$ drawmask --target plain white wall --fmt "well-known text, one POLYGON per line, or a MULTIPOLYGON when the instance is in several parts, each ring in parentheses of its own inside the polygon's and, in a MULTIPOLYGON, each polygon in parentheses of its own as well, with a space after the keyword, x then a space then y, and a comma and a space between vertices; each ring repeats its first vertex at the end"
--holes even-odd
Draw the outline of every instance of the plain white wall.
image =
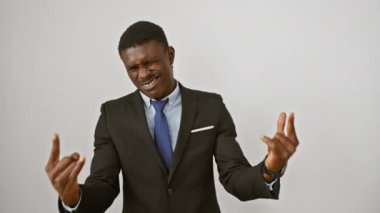
MULTIPOLYGON (((263 133, 273 135, 278 112, 296 112, 296 124, 301 144, 296 154, 290 161, 286 175, 282 179, 282 188, 279 201, 261 200, 242 203, 224 191, 219 182, 215 183, 222 212, 365 212, 371 213, 380 212, 380 166, 380 111, 380 0, 324 0, 258 1, 238 0, 148 1, 0 0, 0 212, 57 212, 57 196, 44 172, 44 166, 49 155, 52 133, 57 132, 61 134, 63 155, 77 150, 88 158, 79 180, 83 181, 89 173, 94 128, 99 115, 100 104, 104 101, 122 96, 134 90, 118 57, 117 48, 118 39, 127 26, 139 20, 150 20, 162 26, 166 32, 170 43, 176 48, 175 75, 185 86, 219 93, 223 95, 225 102, 235 121, 241 146, 252 164, 258 163, 266 154, 266 147, 258 138, 263 133)), ((122 203, 120 195, 108 212, 121 212, 122 203)))

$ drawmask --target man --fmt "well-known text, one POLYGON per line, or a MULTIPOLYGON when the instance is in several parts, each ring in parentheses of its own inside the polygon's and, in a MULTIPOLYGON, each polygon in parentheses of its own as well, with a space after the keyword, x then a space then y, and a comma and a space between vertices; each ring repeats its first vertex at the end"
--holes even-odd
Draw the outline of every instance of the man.
POLYGON ((101 108, 101 114, 95 131, 94 154, 91 166, 91 172, 84 184, 79 184, 76 179, 84 164, 85 160, 76 153, 59 159, 59 138, 55 134, 49 161, 46 166, 46 171, 59 196, 59 208, 61 212, 105 212, 119 192, 119 171, 123 173, 123 212, 164 213, 205 212, 209 213, 220 212, 215 192, 212 160, 214 156, 218 169, 220 181, 228 192, 243 201, 261 198, 279 199, 280 180, 288 160, 294 153, 298 144, 294 126, 294 115, 290 114, 287 124, 287 133, 283 132, 287 118, 285 113, 280 114, 277 125, 277 132, 272 139, 263 135, 262 139, 269 149, 264 161, 253 167, 248 163, 235 139, 237 134, 232 119, 219 95, 188 89, 173 78, 174 47, 168 45, 164 31, 158 26, 150 22, 140 21, 130 26, 121 37, 119 45, 119 53, 131 80, 137 88, 135 92, 121 98, 104 103, 101 108))

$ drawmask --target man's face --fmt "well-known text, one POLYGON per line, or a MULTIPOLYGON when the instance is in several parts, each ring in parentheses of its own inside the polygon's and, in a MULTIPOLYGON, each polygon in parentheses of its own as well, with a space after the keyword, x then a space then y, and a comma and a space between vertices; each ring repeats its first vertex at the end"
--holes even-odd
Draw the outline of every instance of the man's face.
POLYGON ((160 100, 171 93, 175 86, 175 82, 171 66, 174 60, 174 49, 171 47, 165 48, 163 44, 155 41, 150 41, 143 44, 123 50, 120 55, 121 59, 125 66, 130 79, 139 90, 152 99, 160 100))

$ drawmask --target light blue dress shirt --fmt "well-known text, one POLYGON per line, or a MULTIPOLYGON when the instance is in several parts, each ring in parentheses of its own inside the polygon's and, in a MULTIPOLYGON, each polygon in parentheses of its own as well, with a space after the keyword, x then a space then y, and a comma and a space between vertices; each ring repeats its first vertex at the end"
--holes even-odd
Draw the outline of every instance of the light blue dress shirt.
MULTIPOLYGON (((182 109, 182 101, 179 86, 177 81, 176 86, 174 90, 167 96, 160 100, 164 100, 168 99, 168 103, 164 106, 163 113, 164 113, 168 123, 170 138, 173 151, 174 151, 177 141, 178 134, 180 125, 182 109)), ((140 93, 144 102, 144 106, 145 114, 150 133, 154 141, 154 130, 155 122, 154 118, 155 114, 155 110, 150 101, 156 101, 150 98, 141 92, 140 93)))

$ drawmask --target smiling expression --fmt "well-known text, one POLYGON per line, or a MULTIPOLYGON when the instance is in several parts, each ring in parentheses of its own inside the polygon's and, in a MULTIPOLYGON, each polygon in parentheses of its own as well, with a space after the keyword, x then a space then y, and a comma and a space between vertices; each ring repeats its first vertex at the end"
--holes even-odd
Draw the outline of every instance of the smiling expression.
POLYGON ((159 100, 170 94, 175 89, 175 81, 173 75, 172 66, 174 59, 175 52, 172 46, 167 47, 156 41, 152 40, 143 44, 128 48, 120 52, 120 56, 127 70, 128 76, 137 88, 143 93, 152 99, 159 100))

